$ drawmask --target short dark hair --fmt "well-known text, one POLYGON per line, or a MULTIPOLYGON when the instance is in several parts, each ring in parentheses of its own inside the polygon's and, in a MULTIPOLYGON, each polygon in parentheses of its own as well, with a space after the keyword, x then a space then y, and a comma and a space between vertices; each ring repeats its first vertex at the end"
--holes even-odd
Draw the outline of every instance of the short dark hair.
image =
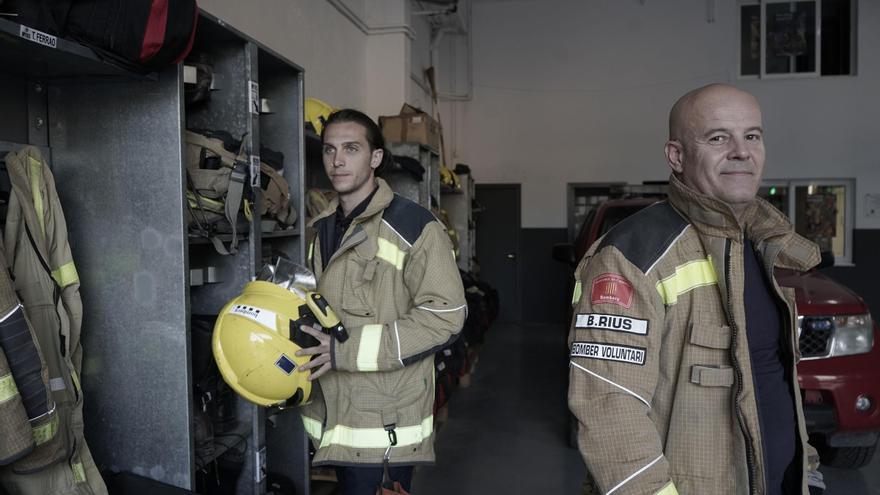
POLYGON ((385 141, 380 128, 375 121, 361 111, 349 108, 345 108, 336 111, 330 114, 323 125, 321 133, 321 140, 324 141, 324 134, 329 126, 333 124, 350 122, 358 124, 365 129, 365 136, 371 152, 379 149, 383 149, 383 159, 379 166, 375 169, 374 174, 380 177, 393 159, 391 154, 385 147, 385 141))

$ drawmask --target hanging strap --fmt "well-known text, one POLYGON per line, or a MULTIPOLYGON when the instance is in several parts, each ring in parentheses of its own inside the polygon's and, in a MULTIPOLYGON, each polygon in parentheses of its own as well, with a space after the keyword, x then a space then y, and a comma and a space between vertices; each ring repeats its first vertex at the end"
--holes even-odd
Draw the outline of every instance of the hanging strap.
POLYGON ((230 176, 230 182, 228 188, 225 206, 226 217, 231 226, 232 238, 230 245, 229 252, 233 253, 237 252, 238 239, 237 236, 237 222, 238 212, 241 206, 244 188, 247 178, 247 165, 245 149, 245 141, 247 134, 242 136, 240 148, 233 164, 233 170, 230 176))

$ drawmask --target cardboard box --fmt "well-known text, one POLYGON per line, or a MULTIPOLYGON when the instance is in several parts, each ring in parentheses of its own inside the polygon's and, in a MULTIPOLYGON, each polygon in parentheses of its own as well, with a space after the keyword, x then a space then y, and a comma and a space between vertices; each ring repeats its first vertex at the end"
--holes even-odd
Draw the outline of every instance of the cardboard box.
POLYGON ((382 130, 384 139, 388 142, 416 142, 427 145, 435 150, 439 150, 441 130, 438 122, 425 112, 408 104, 404 104, 398 116, 379 116, 379 123, 382 130))

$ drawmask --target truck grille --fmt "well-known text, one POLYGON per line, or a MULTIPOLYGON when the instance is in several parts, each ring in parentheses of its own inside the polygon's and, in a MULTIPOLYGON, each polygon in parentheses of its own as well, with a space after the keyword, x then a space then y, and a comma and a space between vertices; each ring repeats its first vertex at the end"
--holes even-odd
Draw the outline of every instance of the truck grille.
POLYGON ((830 345, 834 330, 834 319, 825 317, 804 317, 799 319, 799 348, 801 352, 802 358, 810 358, 827 357, 830 352, 830 345))

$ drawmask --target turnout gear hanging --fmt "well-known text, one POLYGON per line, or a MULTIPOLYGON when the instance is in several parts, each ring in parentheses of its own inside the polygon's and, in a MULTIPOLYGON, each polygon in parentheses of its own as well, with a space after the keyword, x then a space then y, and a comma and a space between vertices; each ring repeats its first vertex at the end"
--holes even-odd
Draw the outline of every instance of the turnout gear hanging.
POLYGON ((237 235, 240 229, 245 230, 247 222, 240 213, 247 174, 247 163, 244 149, 242 144, 237 154, 226 150, 221 139, 186 130, 186 157, 188 224, 191 232, 209 239, 219 254, 224 255, 237 253, 238 239, 237 235), (231 241, 227 247, 217 236, 218 233, 231 233, 231 241))
POLYGON ((11 271, 15 287, 38 342, 48 373, 48 381, 57 416, 44 437, 35 437, 37 448, 30 454, 10 465, 0 469, 0 483, 7 491, 17 494, 38 495, 69 494, 98 495, 107 493, 84 438, 82 413, 83 397, 79 379, 82 360, 80 337, 82 318, 82 305, 79 293, 79 280, 68 241, 66 223, 50 169, 38 148, 27 146, 18 151, 9 153, 5 159, 12 190, 10 197, 3 239, 4 243, 5 264, 11 271), (40 439, 51 437, 41 444, 40 439))
POLYGON ((50 390, 48 372, 40 350, 36 335, 24 315, 23 309, 16 295, 6 267, 5 256, 0 242, 0 382, 0 437, 3 441, 0 445, 0 465, 7 465, 15 462, 34 452, 37 447, 45 450, 56 443, 51 442, 56 437, 58 416, 50 390))

